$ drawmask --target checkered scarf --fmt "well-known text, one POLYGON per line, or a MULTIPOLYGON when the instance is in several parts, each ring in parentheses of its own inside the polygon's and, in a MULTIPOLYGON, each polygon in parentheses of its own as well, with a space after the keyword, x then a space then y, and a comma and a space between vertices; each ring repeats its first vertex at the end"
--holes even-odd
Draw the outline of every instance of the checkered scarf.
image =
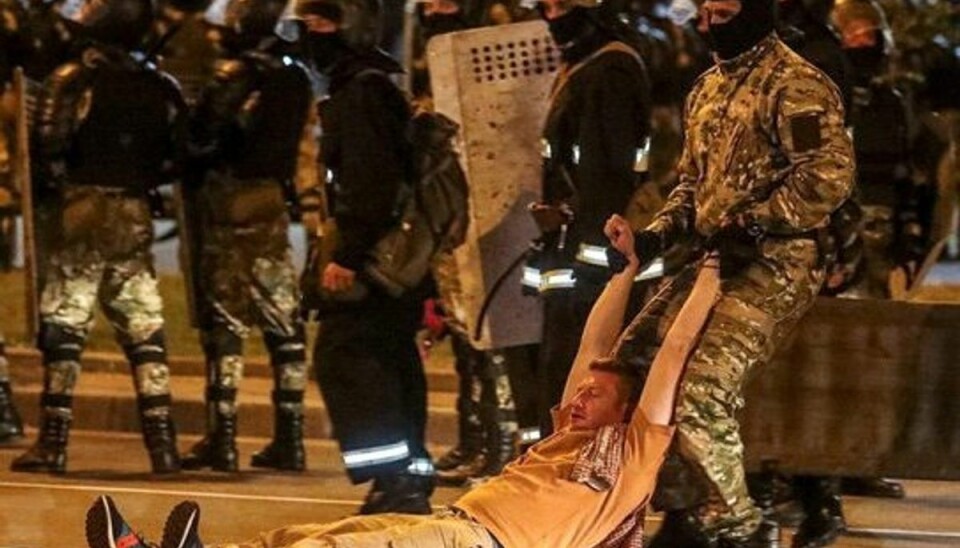
MULTIPOLYGON (((597 432, 594 439, 581 448, 570 476, 571 480, 586 485, 596 491, 605 491, 611 488, 620 474, 623 460, 623 447, 628 424, 620 424, 603 426, 597 432)), ((641 506, 628 515, 596 548, 643 548, 643 531, 645 508, 641 506)))

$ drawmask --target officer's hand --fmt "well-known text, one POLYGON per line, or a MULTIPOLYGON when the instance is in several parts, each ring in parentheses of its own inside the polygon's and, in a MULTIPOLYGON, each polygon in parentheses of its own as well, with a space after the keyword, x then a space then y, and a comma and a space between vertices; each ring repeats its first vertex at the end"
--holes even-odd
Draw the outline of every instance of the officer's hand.
POLYGON ((640 263, 635 251, 635 242, 632 228, 626 220, 620 215, 614 214, 607 221, 604 228, 604 233, 610 241, 612 247, 621 253, 626 259, 628 263, 635 266, 640 263))
POLYGON ((322 284, 324 289, 333 292, 338 292, 347 291, 352 288, 356 278, 356 272, 341 266, 336 263, 331 262, 324 268, 322 284))

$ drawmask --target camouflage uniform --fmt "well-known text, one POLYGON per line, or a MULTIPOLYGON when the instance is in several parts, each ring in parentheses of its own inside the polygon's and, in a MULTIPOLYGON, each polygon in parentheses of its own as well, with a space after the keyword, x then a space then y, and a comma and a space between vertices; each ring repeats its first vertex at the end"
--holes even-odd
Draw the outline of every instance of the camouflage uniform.
POLYGON ((36 193, 43 204, 57 203, 52 219, 49 255, 43 264, 44 276, 39 308, 41 321, 39 341, 45 368, 41 429, 36 445, 13 462, 13 470, 64 472, 66 465, 66 447, 72 415, 73 391, 80 372, 82 350, 94 320, 94 308, 98 303, 113 327, 131 366, 145 441, 155 473, 179 471, 163 330, 162 303, 149 249, 154 239, 149 195, 156 186, 167 182, 178 157, 177 137, 182 126, 183 102, 175 81, 129 54, 153 15, 146 0, 131 0, 121 9, 110 4, 94 23, 82 18, 93 15, 79 9, 80 24, 92 37, 79 59, 63 64, 47 79, 40 94, 32 137, 36 193), (123 31, 114 36, 103 30, 103 25, 123 31))
MULTIPOLYGON (((236 431, 236 394, 243 375, 243 343, 255 325, 262 330, 274 372, 275 433, 273 443, 253 457, 253 466, 300 470, 306 466, 302 441, 303 396, 307 381, 304 326, 299 313, 300 291, 289 242, 288 194, 295 173, 299 142, 312 100, 310 81, 303 65, 286 54, 288 46, 246 47, 272 34, 273 25, 264 25, 263 33, 225 35, 225 56, 218 60, 215 78, 202 93, 191 122, 191 144, 210 171, 193 192, 199 231, 193 241, 199 242, 198 289, 200 293, 202 342, 207 361, 208 434, 184 459, 184 468, 210 467, 230 471, 237 470, 236 431)), ((273 17, 263 16, 273 21, 282 9, 282 2, 273 2, 273 17)))
MULTIPOLYGON (((821 286, 823 274, 817 235, 832 213, 850 194, 853 182, 852 146, 843 126, 843 110, 839 94, 829 79, 787 48, 775 35, 771 35, 743 54, 720 63, 700 78, 688 98, 685 112, 686 142, 679 166, 679 184, 649 227, 637 235, 638 254, 645 259, 691 235, 706 247, 716 247, 721 254, 722 292, 687 369, 677 407, 678 450, 709 484, 709 497, 695 512, 707 532, 735 541, 746 539, 759 526, 761 515, 747 494, 742 460, 743 452, 735 413, 743 407, 741 392, 748 375, 765 362, 812 303, 821 286), (739 252, 725 240, 730 232, 720 227, 735 217, 752 239, 739 252)), ((616 352, 623 358, 645 367, 690 289, 682 273, 630 324, 616 352)))

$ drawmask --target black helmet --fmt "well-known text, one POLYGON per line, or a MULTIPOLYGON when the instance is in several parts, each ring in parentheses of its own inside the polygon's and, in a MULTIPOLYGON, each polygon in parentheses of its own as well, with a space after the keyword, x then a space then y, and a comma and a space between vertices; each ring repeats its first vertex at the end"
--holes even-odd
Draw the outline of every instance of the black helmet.
POLYGON ((234 34, 259 38, 274 34, 281 16, 284 12, 287 4, 287 0, 215 0, 204 13, 204 19, 211 24, 228 30, 234 34))
POLYGON ((261 45, 264 38, 278 35, 278 24, 286 8, 287 0, 215 0, 204 13, 204 18, 207 23, 219 28, 221 45, 229 51, 238 52, 256 48, 261 45))
POLYGON ((340 33, 349 46, 355 49, 362 50, 375 49, 379 43, 382 32, 382 25, 381 6, 379 0, 298 0, 294 10, 294 15, 296 19, 302 20, 312 15, 322 17, 336 24, 340 33))
POLYGON ((122 46, 129 49, 134 49, 143 45, 143 41, 150 29, 155 17, 155 6, 152 0, 70 0, 61 6, 61 14, 79 27, 84 35, 97 41, 122 46))

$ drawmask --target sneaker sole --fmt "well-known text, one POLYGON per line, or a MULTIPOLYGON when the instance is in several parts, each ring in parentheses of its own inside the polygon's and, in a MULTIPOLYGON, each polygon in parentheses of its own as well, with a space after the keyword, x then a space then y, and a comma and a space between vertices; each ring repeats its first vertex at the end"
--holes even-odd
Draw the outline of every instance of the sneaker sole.
POLYGON ((177 505, 171 512, 164 527, 164 532, 161 544, 161 548, 182 548, 185 544, 190 533, 199 515, 199 507, 194 503, 186 501, 177 505))
POLYGON ((117 548, 112 533, 113 530, 112 525, 111 511, 109 503, 105 497, 101 496, 97 500, 96 504, 88 511, 86 518, 86 537, 90 548, 117 548))

